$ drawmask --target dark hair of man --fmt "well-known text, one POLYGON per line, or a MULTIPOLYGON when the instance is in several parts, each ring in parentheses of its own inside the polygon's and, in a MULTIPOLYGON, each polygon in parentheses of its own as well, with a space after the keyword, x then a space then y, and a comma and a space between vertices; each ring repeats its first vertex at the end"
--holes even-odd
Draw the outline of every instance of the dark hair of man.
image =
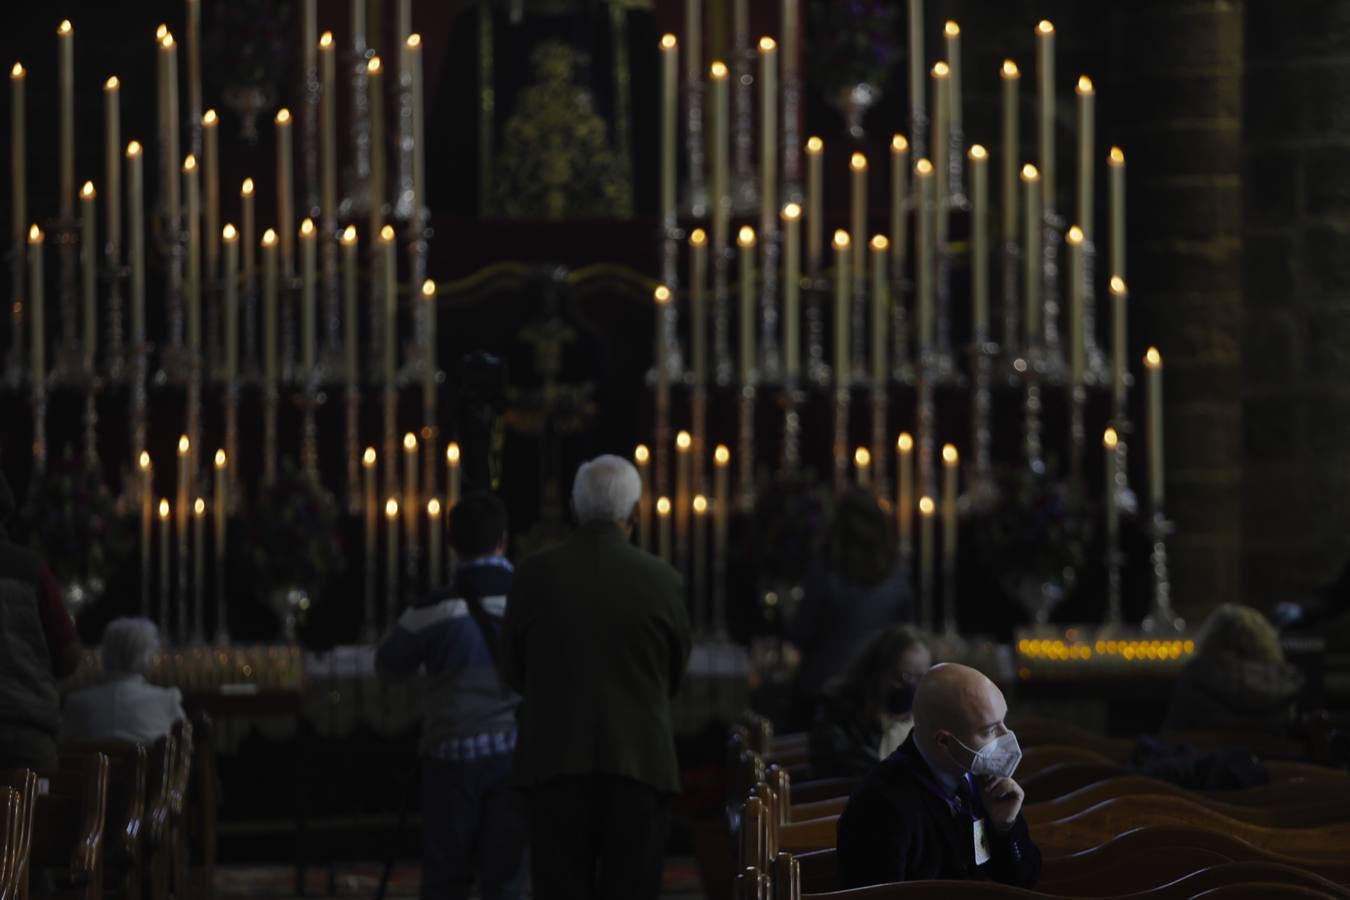
POLYGON ((449 528, 451 546, 462 561, 487 555, 494 552, 506 534, 508 526, 508 513, 502 501, 493 493, 481 490, 465 493, 450 511, 449 528))

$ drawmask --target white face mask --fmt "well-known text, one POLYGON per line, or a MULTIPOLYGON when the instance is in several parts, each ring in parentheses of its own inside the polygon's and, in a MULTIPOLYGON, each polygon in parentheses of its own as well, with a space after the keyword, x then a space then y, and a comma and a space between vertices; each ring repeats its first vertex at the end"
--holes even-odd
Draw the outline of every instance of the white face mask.
POLYGON ((1009 730, 981 748, 977 751, 970 748, 953 735, 953 740, 973 757, 969 766, 963 766, 973 775, 985 775, 1000 778, 1011 777, 1020 763, 1023 754, 1014 732, 1009 730))

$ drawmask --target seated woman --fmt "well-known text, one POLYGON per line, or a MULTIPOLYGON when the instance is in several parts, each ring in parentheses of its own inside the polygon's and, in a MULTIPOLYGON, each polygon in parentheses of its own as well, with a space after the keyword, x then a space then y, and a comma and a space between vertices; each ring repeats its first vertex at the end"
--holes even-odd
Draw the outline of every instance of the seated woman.
POLYGON ((85 741, 121 740, 148 744, 169 733, 174 723, 184 717, 179 689, 150 685, 145 677, 150 673, 153 657, 160 649, 160 638, 156 625, 144 618, 119 618, 106 625, 100 650, 105 672, 103 683, 72 692, 66 699, 61 742, 66 743, 85 741))
POLYGON ((903 743, 913 725, 912 704, 917 686, 932 663, 931 652, 918 633, 909 626, 895 626, 879 634, 853 662, 845 676, 829 686, 819 702, 809 739, 812 766, 817 777, 862 776, 903 743))
POLYGON ((1292 720, 1294 700, 1304 681, 1298 669, 1285 661, 1275 627, 1258 611, 1250 607, 1224 604, 1213 611, 1201 629, 1196 656, 1187 664, 1174 689, 1164 727, 1165 732, 1203 730, 1260 732, 1267 734, 1283 734, 1292 720))

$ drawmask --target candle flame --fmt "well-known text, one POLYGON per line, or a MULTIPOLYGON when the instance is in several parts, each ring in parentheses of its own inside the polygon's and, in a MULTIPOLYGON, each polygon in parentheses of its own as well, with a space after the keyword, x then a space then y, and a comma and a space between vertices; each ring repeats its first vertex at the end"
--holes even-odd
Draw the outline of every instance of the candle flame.
POLYGON ((170 512, 170 505, 167 498, 161 498, 158 507, 159 518, 162 520, 168 519, 170 512))
POLYGON ((892 139, 891 148, 893 152, 900 153, 908 151, 909 147, 909 143, 906 137, 901 134, 895 134, 892 139))
POLYGON ((11 78, 22 78, 25 74, 25 70, 21 62, 16 61, 11 68, 11 78))
POLYGON ((878 234, 873 237, 870 242, 871 248, 875 251, 886 251, 889 247, 889 240, 883 235, 878 234))
POLYGON ((423 296, 430 299, 435 297, 437 288, 434 280, 427 278, 423 283, 421 287, 421 292, 423 296))
POLYGON ((380 235, 381 239, 386 242, 392 242, 395 238, 395 233, 393 227, 386 224, 381 228, 380 235))
POLYGON ((658 304, 664 304, 670 301, 671 297, 671 293, 669 289, 666 285, 658 285, 653 292, 654 301, 658 304))
POLYGON ((1083 95, 1093 94, 1094 90, 1094 86, 1090 77, 1086 75, 1080 75, 1077 84, 1076 90, 1078 94, 1083 95))
POLYGON ((318 44, 321 49, 328 49, 332 47, 333 43, 333 36, 331 31, 324 31, 319 38, 318 44))
POLYGON ((756 240, 755 230, 750 225, 740 227, 738 234, 738 245, 741 247, 750 247, 754 245, 756 240))
POLYGON ((932 68, 932 74, 934 78, 947 78, 950 73, 950 69, 948 65, 945 61, 937 61, 932 68))
POLYGON ((850 235, 845 231, 841 229, 835 232, 833 238, 833 245, 836 249, 841 250, 848 248, 850 244, 850 235))
POLYGON ((1031 182, 1039 179, 1039 172, 1035 165, 1028 163, 1023 166, 1021 173, 1021 178, 1025 181, 1031 182))
POLYGON ((677 449, 681 451, 688 451, 692 443, 692 439, 689 432, 685 430, 682 430, 677 433, 676 442, 677 449))
POLYGON ((207 109, 202 117, 202 123, 203 127, 215 127, 218 123, 218 115, 214 109, 207 109))
POLYGON ((662 496, 657 499, 656 506, 657 515, 664 517, 669 515, 671 511, 671 502, 668 497, 662 496))
POLYGON ((952 20, 947 20, 944 25, 944 34, 949 37, 956 37, 960 35, 961 31, 958 23, 952 20))
POLYGON ((698 494, 693 497, 692 507, 695 514, 702 515, 706 513, 708 506, 707 498, 702 494, 698 494))
POLYGON ((824 142, 820 137, 814 136, 810 136, 806 143, 806 152, 813 154, 820 154, 823 150, 824 142))
POLYGON ((315 227, 311 219, 307 217, 301 221, 299 230, 300 236, 307 238, 312 236, 315 230, 315 227))
POLYGON ((142 470, 148 470, 151 465, 151 457, 147 451, 141 451, 138 458, 138 467, 142 470))
POLYGON ((693 246, 701 246, 706 242, 707 238, 706 232, 701 228, 695 228, 690 235, 690 244, 693 246))
POLYGON ((1036 25, 1036 30, 1039 35, 1052 35, 1055 30, 1054 25, 1048 20, 1042 20, 1036 25))
POLYGON ((1119 276, 1111 276, 1109 288, 1113 294, 1124 295, 1128 293, 1125 281, 1119 276))
POLYGON ((190 451, 191 443, 189 438, 186 434, 182 434, 179 439, 177 446, 178 454, 181 456, 185 455, 190 451))
POLYGON ((40 244, 43 240, 43 233, 37 224, 31 224, 28 234, 28 240, 30 244, 40 244))
POLYGON ((357 231, 354 225, 348 225, 344 230, 340 238, 342 243, 348 245, 354 244, 357 240, 357 231))
POLYGON ((195 516, 202 517, 205 511, 206 504, 203 498, 197 497, 194 502, 193 509, 195 516))
POLYGON ((973 161, 980 160, 984 160, 988 158, 988 152, 981 144, 973 144, 968 152, 969 158, 973 161))
POLYGON ((96 197, 96 193, 94 185, 92 181, 86 181, 83 185, 80 192, 81 197, 87 199, 93 199, 96 197))
POLYGON ((931 162, 925 158, 920 158, 915 164, 915 171, 917 175, 925 177, 932 175, 934 170, 931 162))
POLYGON ((1069 244, 1076 245, 1081 245, 1084 239, 1084 233, 1078 225, 1072 225, 1069 229, 1066 235, 1066 240, 1069 244))
POLYGON ((855 465, 859 468, 863 468, 869 466, 871 461, 870 451, 865 447, 860 447, 855 449, 854 458, 855 465))
POLYGON ((406 432, 403 438, 403 444, 405 451, 415 451, 417 447, 417 439, 413 432, 406 432))
POLYGON ((638 444, 635 449, 634 456, 635 460, 640 464, 644 465, 649 461, 650 455, 649 448, 644 444, 638 444))
POLYGON ((241 197, 251 197, 255 191, 253 178, 249 177, 242 182, 241 191, 241 197))
POLYGON ((777 46, 776 42, 772 37, 764 36, 759 39, 759 48, 761 52, 767 53, 775 51, 777 46))
POLYGON ((1112 427, 1106 427, 1103 438, 1103 446, 1109 450, 1115 450, 1118 444, 1118 435, 1116 429, 1112 427))
POLYGON ((285 126, 289 124, 291 119, 291 115, 288 109, 283 107, 275 114, 275 123, 279 126, 285 126))
POLYGON ((269 227, 264 233, 261 240, 262 246, 269 247, 275 245, 277 241, 277 237, 276 232, 269 227))
POLYGON ((214 455, 214 466, 218 469, 223 469, 227 463, 227 456, 224 449, 217 449, 214 455))
POLYGON ((714 451, 714 461, 717 466, 726 466, 730 460, 730 453, 729 449, 726 445, 718 444, 714 451))
POLYGON ((116 90, 120 87, 120 82, 117 76, 113 75, 108 78, 105 82, 104 87, 105 90, 110 91, 116 90))
POLYGON ((860 152, 855 152, 851 155, 850 162, 850 168, 855 171, 865 171, 867 167, 867 160, 865 155, 860 152))
POLYGON ((1016 63, 1010 59, 1005 59, 1002 64, 1001 71, 1001 76, 1010 79, 1020 78, 1020 70, 1016 63))
POLYGON ((188 154, 184 159, 183 165, 182 167, 184 172, 190 172, 196 170, 196 157, 192 154, 188 154))
POLYGON ((399 509, 399 505, 397 499, 393 497, 387 499, 385 506, 385 513, 387 518, 391 520, 397 517, 399 509))
POLYGON ((380 74, 382 64, 379 56, 374 56, 367 62, 367 69, 369 74, 374 75, 380 74))
POLYGON ((238 234, 236 228, 231 224, 226 224, 222 230, 222 239, 225 241, 232 241, 237 239, 238 234))
POLYGON ((376 448, 368 446, 364 450, 362 458, 362 465, 367 468, 373 467, 377 459, 376 448))
POLYGON ((782 217, 787 220, 796 220, 800 218, 801 214, 801 207, 796 203, 788 203, 783 208, 782 213, 782 217))
POLYGON ((447 444, 446 454, 447 462, 452 465, 456 465, 459 463, 461 454, 459 445, 456 441, 452 441, 447 444))
POLYGON ((73 27, 71 23, 68 19, 64 19, 60 23, 57 30, 58 35, 68 35, 73 31, 73 27))
POLYGON ((406 47, 411 50, 415 50, 421 46, 421 38, 419 33, 413 33, 408 36, 405 42, 406 47))
POLYGON ((168 34, 167 24, 161 24, 156 27, 155 34, 156 43, 159 41, 168 34))
POLYGON ((918 505, 919 511, 922 516, 931 517, 935 511, 935 504, 933 499, 927 495, 920 498, 918 505))
POLYGON ((1125 156, 1123 150, 1118 146, 1111 146, 1109 153, 1109 163, 1112 165, 1124 165, 1125 161, 1125 156))
POLYGON ((912 436, 907 432, 903 432, 898 436, 897 443, 897 450, 903 453, 908 453, 912 451, 914 442, 912 436))
POLYGON ((172 34, 166 31, 160 41, 161 47, 166 50, 170 50, 174 48, 175 44, 174 38, 172 34))
POLYGON ((660 40, 660 48, 667 51, 675 49, 678 45, 678 41, 676 35, 669 33, 665 33, 660 40))
POLYGON ((126 157, 135 157, 140 155, 142 149, 141 144, 137 141, 133 140, 128 143, 126 151, 126 157))
POLYGON ((959 454, 955 445, 948 443, 943 446, 942 453, 942 458, 945 465, 952 466, 959 462, 959 454))
POLYGON ((441 504, 437 498, 433 497, 427 501, 427 511, 429 516, 434 517, 438 517, 441 513, 441 504))
POLYGON ((1156 369, 1162 367, 1162 358, 1160 352, 1154 347, 1149 347, 1146 352, 1144 359, 1144 364, 1150 368, 1156 369))
POLYGON ((710 74, 712 78, 720 80, 726 78, 728 73, 728 69, 724 62, 720 61, 714 61, 710 66, 710 74))

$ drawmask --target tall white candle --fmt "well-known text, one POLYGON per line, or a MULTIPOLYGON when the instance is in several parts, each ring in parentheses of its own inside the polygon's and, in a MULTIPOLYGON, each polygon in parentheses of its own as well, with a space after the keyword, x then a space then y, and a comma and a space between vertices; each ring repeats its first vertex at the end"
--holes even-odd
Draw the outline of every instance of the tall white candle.
MULTIPOLYGON (((942 504, 943 532, 943 565, 944 577, 954 577, 956 570, 958 534, 958 497, 959 453, 953 444, 945 444, 942 450, 943 470, 944 474, 942 504)), ((944 622, 944 626, 950 629, 955 625, 951 622, 944 622)))
POLYGON ((932 591, 934 579, 934 515, 937 509, 934 500, 928 496, 923 496, 919 499, 918 506, 920 518, 920 560, 919 565, 920 607, 919 626, 927 631, 933 627, 932 610, 932 591))
POLYGON ((218 449, 214 454, 215 491, 213 506, 214 517, 213 528, 213 545, 217 592, 216 600, 218 613, 217 620, 223 625, 226 621, 224 606, 226 602, 225 592, 227 513, 229 507, 228 486, 228 461, 224 449, 218 449))
POLYGON ((374 619, 374 603, 378 524, 375 469, 377 455, 374 447, 368 445, 364 450, 362 458, 362 490, 364 521, 364 599, 363 618, 374 619))
POLYGON ((912 436, 905 431, 898 436, 897 445, 897 494, 896 505, 897 527, 901 558, 907 562, 913 557, 912 537, 914 506, 914 471, 913 456, 914 442, 912 436))
POLYGON ((696 494, 693 498, 691 506, 693 516, 692 539, 692 565, 691 580, 695 625, 703 625, 702 612, 706 607, 707 587, 706 545, 707 541, 707 521, 708 501, 704 494, 696 494))
POLYGON ((312 219, 306 218, 300 223, 299 234, 301 247, 302 267, 301 288, 302 366, 306 379, 312 375, 316 361, 317 350, 316 271, 316 231, 312 219))
POLYGON ((1083 384, 1085 364, 1085 354, 1083 260, 1084 235, 1079 225, 1074 225, 1067 231, 1066 240, 1068 254, 1070 381, 1071 387, 1083 384))
POLYGON ((757 235, 751 226, 742 226, 739 230, 737 243, 739 262, 739 373, 742 386, 752 384, 755 372, 755 273, 754 260, 757 235))
POLYGON ((222 231, 222 240, 225 250, 225 263, 223 280, 224 354, 225 373, 227 384, 233 385, 237 378, 239 353, 238 342, 239 313, 238 296, 239 261, 239 233, 232 224, 226 224, 222 231))
MULTIPOLYGON (((1015 242, 1020 228, 1019 209, 1019 102, 1020 70, 1013 61, 1005 59, 1000 70, 1002 89, 1001 167, 1002 177, 1001 205, 1002 223, 1001 235, 1004 246, 1015 242)), ((1014 350, 1021 339, 1019 334, 1006 332, 1003 335, 1006 350, 1014 350)), ((1016 324, 1015 314, 1005 306, 1004 313, 1005 328, 1016 324)), ((1015 297, 1005 297, 1004 304, 1015 304, 1015 297)))
POLYGON ((1126 278, 1125 241, 1126 200, 1125 195, 1125 179, 1126 165, 1125 156, 1121 148, 1114 146, 1110 149, 1108 159, 1110 180, 1109 184, 1110 228, 1110 275, 1126 278))
POLYGON ((1155 514, 1163 511, 1165 486, 1162 403, 1162 386, 1163 364, 1161 355, 1155 347, 1149 347, 1144 358, 1147 378, 1147 396, 1149 467, 1149 492, 1152 510, 1155 514))
POLYGON ((134 348, 138 348, 144 344, 146 336, 146 289, 143 169, 143 154, 140 142, 132 141, 127 145, 125 154, 127 171, 128 199, 128 259, 131 270, 131 301, 132 343, 134 348))
POLYGON ((11 206, 14 252, 21 263, 26 234, 25 227, 27 220, 26 195, 26 118, 25 95, 26 71, 21 63, 15 62, 10 71, 10 89, 11 105, 10 109, 11 197, 11 206))
POLYGON ((383 253, 385 274, 383 289, 384 331, 384 385, 387 390, 394 390, 396 383, 397 336, 397 318, 395 232, 391 226, 385 224, 380 231, 380 245, 383 253))
POLYGON ((1054 134, 1055 112, 1055 30, 1053 24, 1047 20, 1041 20, 1036 27, 1036 54, 1038 81, 1038 154, 1042 209, 1048 213, 1056 211, 1055 198, 1055 155, 1054 134))
POLYGON ((412 161, 413 169, 412 176, 414 196, 414 216, 419 218, 428 205, 426 195, 425 134, 425 107, 423 91, 423 65, 422 42, 419 34, 407 35, 405 43, 406 60, 409 67, 412 103, 412 126, 413 144, 412 161))
POLYGON ((372 234, 378 233, 382 219, 387 192, 383 68, 380 56, 372 56, 367 64, 368 109, 370 128, 369 136, 370 156, 370 227, 372 234))
POLYGON ((1024 189, 1024 208, 1025 212, 1023 233, 1024 245, 1024 342, 1028 352, 1041 345, 1041 289, 1042 285, 1041 228, 1041 209, 1040 174, 1034 165, 1027 164, 1022 167, 1021 177, 1024 189))
POLYGON ((193 635, 204 632, 203 614, 204 608, 204 576, 206 503, 203 497, 197 497, 193 504, 192 541, 193 545, 193 635))
POLYGON ((158 511, 160 522, 160 557, 159 561, 160 603, 159 627, 167 633, 169 625, 168 617, 171 600, 172 587, 170 577, 170 539, 171 535, 170 504, 167 498, 161 498, 158 505, 158 511))
POLYGON ((1117 420, 1123 419, 1126 407, 1127 342, 1128 338, 1127 312, 1128 292, 1127 285, 1120 276, 1111 276, 1110 289, 1112 308, 1112 415, 1117 420))
POLYGON ((1117 547, 1119 528, 1119 510, 1116 498, 1116 484, 1118 476, 1118 460, 1117 456, 1118 436, 1116 429, 1108 426, 1104 431, 1103 440, 1105 480, 1104 493, 1104 516, 1106 524, 1107 544, 1108 553, 1115 552, 1117 547))
MULTIPOLYGON (((694 385, 699 388, 707 384, 707 315, 706 300, 707 234, 702 228, 695 228, 690 235, 690 282, 691 334, 690 338, 694 385)), ((677 511, 680 507, 680 498, 676 497, 677 511)))
POLYGON ((783 352, 785 376, 789 384, 795 384, 800 372, 800 229, 801 207, 795 203, 789 203, 783 207, 782 217, 784 224, 784 315, 783 352))
POLYGON ((431 497, 427 502, 426 507, 428 523, 428 554, 427 577, 428 587, 434 587, 442 577, 442 510, 440 501, 435 497, 431 497))
POLYGON ((728 68, 722 61, 714 61, 709 69, 713 98, 712 126, 710 138, 713 152, 712 189, 713 218, 712 227, 712 239, 714 250, 719 253, 728 246, 728 235, 731 206, 729 174, 729 145, 730 141, 728 68))
POLYGON ((668 564, 672 559, 671 510, 671 501, 667 496, 662 496, 657 499, 655 506, 658 518, 659 537, 658 541, 660 558, 668 564))
POLYGON ((933 104, 931 142, 933 150, 931 160, 934 166, 934 194, 935 236, 939 250, 944 247, 949 228, 951 157, 953 150, 949 123, 950 89, 950 69, 946 61, 937 61, 932 68, 933 104))
POLYGON ((160 115, 163 130, 162 161, 162 186, 165 191, 165 212, 177 229, 181 213, 181 185, 179 179, 179 141, 180 129, 178 87, 177 46, 172 34, 161 25, 162 32, 159 36, 161 91, 160 95, 161 105, 160 115))
POLYGON ((682 430, 676 435, 676 472, 675 521, 676 545, 682 548, 687 546, 688 526, 688 515, 691 501, 692 463, 692 437, 688 431, 682 430))
POLYGON ((891 141, 890 204, 890 243, 893 277, 898 280, 903 277, 908 238, 907 221, 908 185, 910 150, 909 140, 903 135, 894 134, 891 141))
POLYGON ((912 132, 916 145, 916 153, 922 157, 926 150, 919 129, 925 116, 924 105, 924 89, 926 65, 923 32, 923 0, 908 0, 909 82, 910 116, 912 132))
POLYGON ((806 210, 807 230, 807 273, 812 278, 819 277, 823 261, 823 235, 824 231, 823 210, 823 159, 824 143, 821 138, 813 136, 806 141, 807 173, 807 206, 806 210))
POLYGON ((111 76, 104 82, 104 175, 106 252, 108 260, 115 266, 120 265, 123 229, 122 218, 122 180, 120 110, 120 82, 117 76, 111 76))
POLYGON ((988 153, 982 145, 974 144, 968 154, 971 167, 971 209, 972 257, 973 331, 978 339, 989 340, 988 254, 988 153))
POLYGON ((651 485, 651 458, 650 449, 644 444, 638 444, 635 449, 634 460, 640 479, 640 493, 638 509, 638 545, 647 550, 651 550, 652 535, 651 526, 652 500, 650 495, 651 485))
POLYGON ((256 265, 254 252, 255 240, 255 186, 252 178, 245 178, 241 184, 240 196, 241 208, 241 233, 243 282, 247 291, 255 290, 256 265))
POLYGON ((1092 81, 1087 75, 1081 75, 1076 86, 1078 121, 1077 223, 1082 230, 1086 242, 1095 243, 1094 163, 1095 159, 1095 89, 1092 81))
POLYGON ((294 169, 293 154, 292 118, 288 109, 282 108, 276 114, 274 119, 276 130, 277 209, 278 229, 280 235, 281 265, 284 276, 289 279, 295 274, 293 230, 295 226, 292 175, 294 169))
POLYGON ((947 111, 949 136, 952 143, 951 150, 953 154, 960 152, 960 146, 956 142, 962 139, 964 133, 961 76, 961 30, 957 22, 949 20, 944 23, 945 60, 950 70, 949 104, 947 111))
POLYGON ((151 593, 151 564, 153 513, 153 472, 151 458, 148 452, 141 450, 138 457, 140 505, 140 545, 141 613, 145 616, 149 616, 149 601, 151 593))
POLYGON ((63 20, 58 27, 60 146, 59 152, 60 178, 60 210, 62 219, 69 221, 73 217, 75 197, 74 149, 75 137, 73 29, 70 20, 63 20))
POLYGON ((834 371, 836 388, 845 389, 850 385, 849 352, 851 298, 852 294, 850 266, 851 241, 848 233, 842 230, 836 230, 833 241, 835 270, 834 371))
POLYGON ((348 224, 341 237, 342 260, 343 332, 346 382, 349 388, 356 389, 359 371, 357 342, 359 330, 357 303, 357 245, 358 239, 356 227, 348 224))
POLYGON ((196 157, 189 153, 182 163, 182 172, 186 201, 187 235, 187 274, 186 278, 188 346, 195 356, 201 349, 201 248, 200 185, 196 157))
POLYGON ((81 247, 82 269, 83 325, 83 360, 86 372, 92 374, 94 369, 98 335, 96 297, 98 251, 96 245, 96 192, 92 181, 86 181, 80 190, 81 210, 81 247))
POLYGON ((277 359, 278 341, 278 307, 277 235, 275 230, 268 228, 261 239, 264 275, 263 334, 264 356, 264 386, 271 389, 276 388, 278 373, 277 359))
POLYGON ((868 159, 863 153, 855 152, 850 157, 850 234, 856 237, 851 246, 851 269, 861 279, 865 270, 866 239, 868 218, 867 196, 868 192, 868 159))
MULTIPOLYGON (((188 108, 189 120, 195 124, 202 114, 202 46, 201 23, 201 0, 186 0, 186 27, 187 31, 186 44, 188 87, 188 108)), ((194 146, 194 153, 198 149, 194 146)))
POLYGON ((854 456, 854 463, 857 487, 868 488, 871 483, 871 455, 869 450, 865 447, 860 446, 855 449, 854 456))
POLYGON ((30 226, 28 237, 30 328, 31 341, 30 358, 34 387, 45 385, 46 376, 45 355, 45 320, 43 280, 43 249, 44 235, 40 228, 35 224, 30 226))
MULTIPOLYGON (((389 497, 385 504, 386 530, 386 583, 385 587, 386 607, 389 613, 388 618, 392 619, 398 603, 399 564, 399 552, 398 525, 399 503, 395 497, 389 497)), ((386 622, 386 626, 392 626, 392 622, 386 622)))
POLYGON ((726 561, 727 555, 728 524, 730 507, 729 500, 730 450, 725 445, 719 444, 714 451, 714 490, 713 505, 714 527, 714 572, 723 571, 721 565, 726 561))
POLYGON ((932 349, 936 337, 934 255, 934 167, 928 159, 919 159, 915 165, 916 193, 919 203, 916 213, 918 221, 918 240, 916 264, 917 275, 918 345, 920 357, 932 349))
MULTIPOLYGON (((319 119, 320 147, 320 199, 323 222, 335 222, 337 213, 336 110, 335 64, 336 45, 331 31, 325 31, 319 38, 318 53, 321 89, 319 119)), ((333 239, 331 234, 324 234, 324 241, 333 239)))
POLYGON ((220 248, 217 239, 220 234, 219 157, 219 119, 214 109, 209 109, 202 115, 202 157, 201 174, 203 186, 204 208, 202 231, 206 279, 212 283, 220 276, 219 263, 220 248))
POLYGON ((776 41, 766 36, 759 40, 760 116, 760 174, 761 228, 768 228, 773 225, 778 208, 777 123, 778 101, 777 78, 778 53, 776 41))
POLYGON ((447 470, 447 497, 446 501, 447 511, 452 510, 459 500, 461 481, 461 451, 457 442, 452 441, 447 444, 446 452, 447 470))
POLYGON ((890 309, 889 284, 887 268, 887 258, 890 243, 884 235, 875 235, 870 242, 871 254, 871 358, 873 387, 883 390, 887 381, 888 367, 887 340, 890 309))
POLYGON ((403 462, 404 476, 404 508, 409 512, 405 517, 405 529, 407 533, 407 554, 410 562, 416 559, 418 547, 418 511, 420 507, 418 476, 419 465, 418 442, 413 432, 406 432, 403 439, 404 458, 403 462))
POLYGON ((676 183, 677 161, 676 149, 678 96, 678 62, 679 52, 678 41, 675 35, 667 33, 662 36, 660 44, 662 75, 661 138, 661 211, 663 227, 672 228, 676 221, 676 183))

